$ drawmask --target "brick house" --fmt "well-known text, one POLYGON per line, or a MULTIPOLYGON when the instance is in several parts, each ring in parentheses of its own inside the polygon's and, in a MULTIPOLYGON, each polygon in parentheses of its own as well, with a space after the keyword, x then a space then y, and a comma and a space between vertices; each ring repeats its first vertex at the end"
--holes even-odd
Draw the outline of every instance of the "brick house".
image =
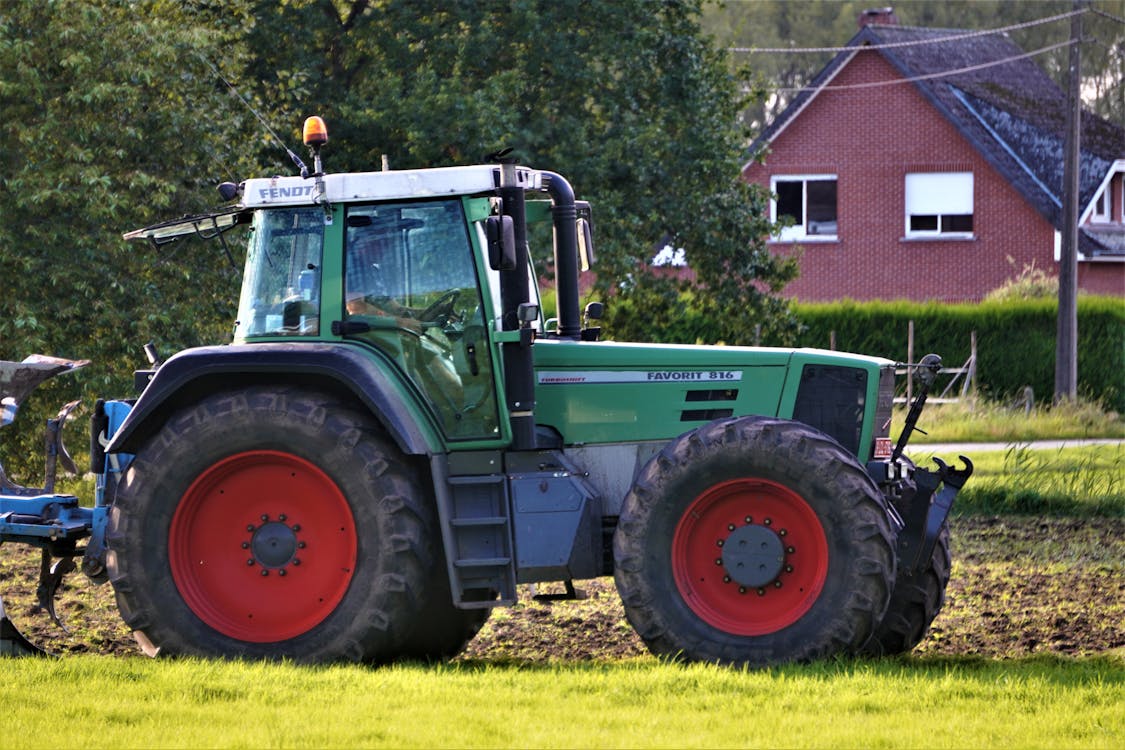
MULTIPOLYGON (((862 15, 860 31, 751 146, 751 154, 765 153, 764 161, 753 159, 742 168, 743 179, 770 187, 772 219, 789 216, 794 223, 770 241, 777 253, 799 252, 801 274, 783 293, 805 301, 897 299, 974 302, 1030 264, 1057 276, 1066 95, 1029 57, 996 63, 1025 54, 1003 34, 931 42, 965 34, 959 30, 900 27, 892 15, 862 15), (967 68, 974 69, 942 77, 934 75, 967 68)), ((1125 296, 1125 130, 1087 113, 1082 124, 1078 285, 1082 291, 1125 296)))

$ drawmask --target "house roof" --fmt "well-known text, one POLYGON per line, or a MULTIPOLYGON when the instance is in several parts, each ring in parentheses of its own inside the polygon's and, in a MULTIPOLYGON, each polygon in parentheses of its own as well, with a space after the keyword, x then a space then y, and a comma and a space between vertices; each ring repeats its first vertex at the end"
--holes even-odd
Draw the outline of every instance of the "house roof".
MULTIPOLYGON (((864 46, 922 42, 931 42, 876 50, 905 78, 917 79, 911 83, 1045 219, 1058 229, 1062 223, 1063 152, 1067 103, 1065 94, 1038 65, 1025 55, 1004 33, 963 38, 966 30, 871 24, 863 28, 847 43, 848 51, 840 52, 753 143, 750 150, 754 155, 776 137, 864 46), (924 77, 964 69, 972 69, 940 77, 924 77)), ((1081 137, 1080 206, 1088 208, 1115 162, 1125 159, 1125 130, 1088 112, 1083 112, 1081 137)), ((1083 230, 1079 249, 1086 255, 1125 253, 1119 242, 1105 242, 1099 235, 1083 230)))

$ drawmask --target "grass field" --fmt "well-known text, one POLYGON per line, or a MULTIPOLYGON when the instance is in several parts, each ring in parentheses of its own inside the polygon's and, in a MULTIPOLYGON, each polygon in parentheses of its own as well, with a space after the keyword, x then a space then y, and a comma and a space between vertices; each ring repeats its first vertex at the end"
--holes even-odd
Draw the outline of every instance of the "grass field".
POLYGON ((1061 659, 1037 658, 1006 662, 971 659, 921 659, 868 663, 844 661, 750 672, 711 667, 632 662, 529 666, 473 663, 439 667, 399 666, 380 669, 76 657, 63 660, 0 660, 0 696, 6 709, 0 717, 5 748, 100 747, 735 747, 1117 748, 1125 744, 1125 671, 1120 658, 1061 659))
MULTIPOLYGON (((919 425, 926 433, 911 436, 911 443, 940 442, 1000 442, 1015 443, 1042 440, 1097 438, 1125 438, 1125 419, 1115 412, 1103 410, 1100 405, 1086 401, 1066 402, 1056 405, 1040 405, 1028 412, 1024 408, 976 399, 967 399, 956 403, 927 403, 919 425)), ((907 409, 903 406, 895 409, 890 435, 899 436, 907 409)))
MULTIPOLYGON (((1003 451, 973 452, 974 473, 957 498, 955 512, 959 514, 1035 514, 1125 517, 1125 444, 1096 445, 1055 449, 1035 449, 1016 443, 1003 451)), ((920 465, 926 466, 932 453, 923 445, 914 446, 909 454, 920 465)), ((956 456, 938 456, 951 463, 956 456)))

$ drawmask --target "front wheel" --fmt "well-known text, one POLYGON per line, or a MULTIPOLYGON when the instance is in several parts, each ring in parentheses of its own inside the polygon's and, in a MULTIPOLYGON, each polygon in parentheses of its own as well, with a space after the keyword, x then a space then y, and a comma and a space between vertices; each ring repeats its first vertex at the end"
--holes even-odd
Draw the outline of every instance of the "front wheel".
POLYGON ((380 661, 392 658, 418 617, 423 588, 432 563, 432 518, 407 461, 368 417, 320 395, 295 389, 256 389, 210 396, 193 408, 174 415, 132 461, 111 511, 107 563, 121 613, 147 653, 328 661, 380 661))
POLYGON ((886 615, 862 650, 863 654, 876 657, 903 654, 912 651, 926 636, 932 623, 943 607, 951 570, 950 535, 947 522, 941 528, 930 560, 913 572, 900 570, 895 582, 893 594, 886 615))
POLYGON ((743 417, 711 423, 675 439, 645 466, 625 501, 614 539, 615 577, 629 620, 653 653, 679 659, 763 666, 857 650, 868 638, 887 608, 895 565, 893 535, 882 495, 853 457, 831 438, 801 423, 758 417, 743 417))

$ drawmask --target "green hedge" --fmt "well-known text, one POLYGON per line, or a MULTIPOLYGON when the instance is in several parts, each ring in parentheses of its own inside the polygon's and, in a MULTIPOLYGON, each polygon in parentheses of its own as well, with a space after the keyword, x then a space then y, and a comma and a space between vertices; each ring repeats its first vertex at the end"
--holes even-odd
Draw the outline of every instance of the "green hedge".
MULTIPOLYGON (((959 367, 969 359, 971 332, 977 331, 977 384, 982 393, 997 400, 1009 399, 1030 385, 1038 402, 1050 398, 1054 390, 1057 304, 1050 299, 959 304, 904 302, 850 302, 797 304, 794 308, 804 328, 798 344, 828 349, 833 330, 837 349, 881 356, 901 361, 906 360, 909 321, 914 320, 914 359, 931 352, 940 354, 946 367, 959 367)), ((1106 407, 1125 413, 1125 301, 1116 297, 1080 297, 1078 303, 1078 375, 1080 396, 1101 401, 1106 407)))

